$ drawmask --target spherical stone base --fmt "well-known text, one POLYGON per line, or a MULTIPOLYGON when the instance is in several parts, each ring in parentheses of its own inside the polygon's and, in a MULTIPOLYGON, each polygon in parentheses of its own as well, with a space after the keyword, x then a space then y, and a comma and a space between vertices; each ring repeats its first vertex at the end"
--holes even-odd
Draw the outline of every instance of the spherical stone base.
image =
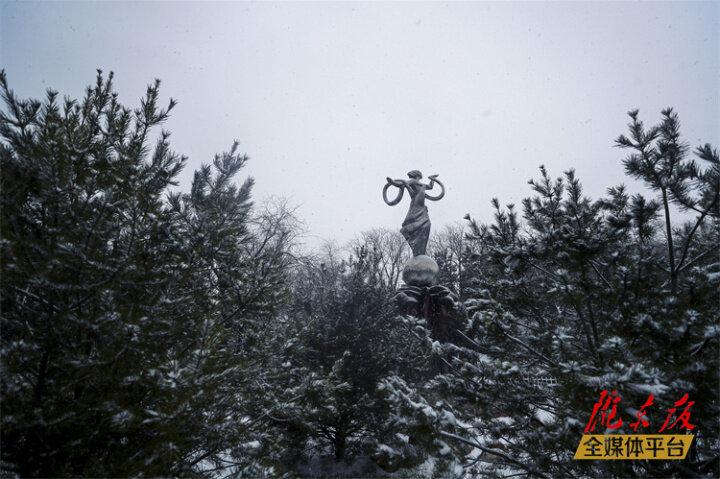
POLYGON ((414 257, 408 262, 403 271, 403 280, 407 285, 416 286, 430 286, 435 285, 439 268, 436 262, 430 257, 426 255, 419 255, 414 257))

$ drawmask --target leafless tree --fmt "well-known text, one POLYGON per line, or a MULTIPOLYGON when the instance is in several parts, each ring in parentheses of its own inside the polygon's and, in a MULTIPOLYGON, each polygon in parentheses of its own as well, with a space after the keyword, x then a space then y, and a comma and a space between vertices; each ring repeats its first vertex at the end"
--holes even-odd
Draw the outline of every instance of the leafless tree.
POLYGON ((399 286, 403 267, 410 257, 411 252, 405 239, 399 232, 386 228, 375 228, 361 233, 349 243, 350 248, 355 254, 362 248, 365 252, 377 266, 381 281, 387 286, 394 289, 399 286))

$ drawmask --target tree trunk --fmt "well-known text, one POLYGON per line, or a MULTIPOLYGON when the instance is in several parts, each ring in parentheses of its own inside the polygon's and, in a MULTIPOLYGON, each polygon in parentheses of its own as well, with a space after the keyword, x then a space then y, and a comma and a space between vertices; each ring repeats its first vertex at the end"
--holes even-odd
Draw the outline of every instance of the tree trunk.
POLYGON ((344 459, 346 446, 346 435, 344 431, 337 431, 334 437, 334 441, 333 441, 335 460, 340 461, 344 459))
POLYGON ((667 192, 665 188, 662 188, 662 196, 664 211, 666 232, 668 244, 668 252, 669 270, 671 278, 671 290, 674 295, 676 293, 677 285, 677 272, 675 266, 674 246, 673 241, 669 207, 667 192))

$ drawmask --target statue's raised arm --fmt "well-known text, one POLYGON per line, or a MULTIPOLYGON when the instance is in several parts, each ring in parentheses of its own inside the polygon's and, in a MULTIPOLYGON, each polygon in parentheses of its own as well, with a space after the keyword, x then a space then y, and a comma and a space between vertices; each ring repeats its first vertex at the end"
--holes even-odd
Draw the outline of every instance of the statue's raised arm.
POLYGON ((432 189, 435 183, 439 184, 441 188, 441 192, 436 196, 432 196, 425 193, 425 198, 433 201, 437 201, 443 198, 445 194, 445 188, 442 182, 436 178, 440 175, 436 174, 428 177, 430 180, 430 186, 426 189, 432 189))
POLYGON ((383 196, 384 202, 390 206, 393 206, 399 203, 402 199, 406 185, 405 180, 394 180, 390 177, 386 177, 387 182, 383 189, 383 196), (393 200, 389 201, 387 197, 387 191, 390 186, 395 186, 399 188, 398 196, 393 200))

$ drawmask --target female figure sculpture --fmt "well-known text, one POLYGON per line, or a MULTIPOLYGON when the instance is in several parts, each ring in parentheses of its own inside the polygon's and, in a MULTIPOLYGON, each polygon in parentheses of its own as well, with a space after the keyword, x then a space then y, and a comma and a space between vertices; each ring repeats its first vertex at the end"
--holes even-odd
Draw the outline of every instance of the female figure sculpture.
POLYGON ((436 201, 441 199, 445 193, 444 185, 437 178, 438 174, 429 176, 430 184, 421 183, 422 175, 417 169, 408 173, 409 180, 394 180, 387 176, 387 183, 383 189, 383 198, 386 204, 393 206, 400 202, 406 189, 410 195, 411 201, 409 210, 400 230, 410 246, 414 256, 425 255, 431 225, 427 208, 425 204, 425 199, 436 201), (391 185, 400 189, 396 198, 390 202, 387 197, 387 191, 391 185), (441 192, 436 196, 427 195, 426 191, 432 189, 435 183, 440 184, 441 192))

